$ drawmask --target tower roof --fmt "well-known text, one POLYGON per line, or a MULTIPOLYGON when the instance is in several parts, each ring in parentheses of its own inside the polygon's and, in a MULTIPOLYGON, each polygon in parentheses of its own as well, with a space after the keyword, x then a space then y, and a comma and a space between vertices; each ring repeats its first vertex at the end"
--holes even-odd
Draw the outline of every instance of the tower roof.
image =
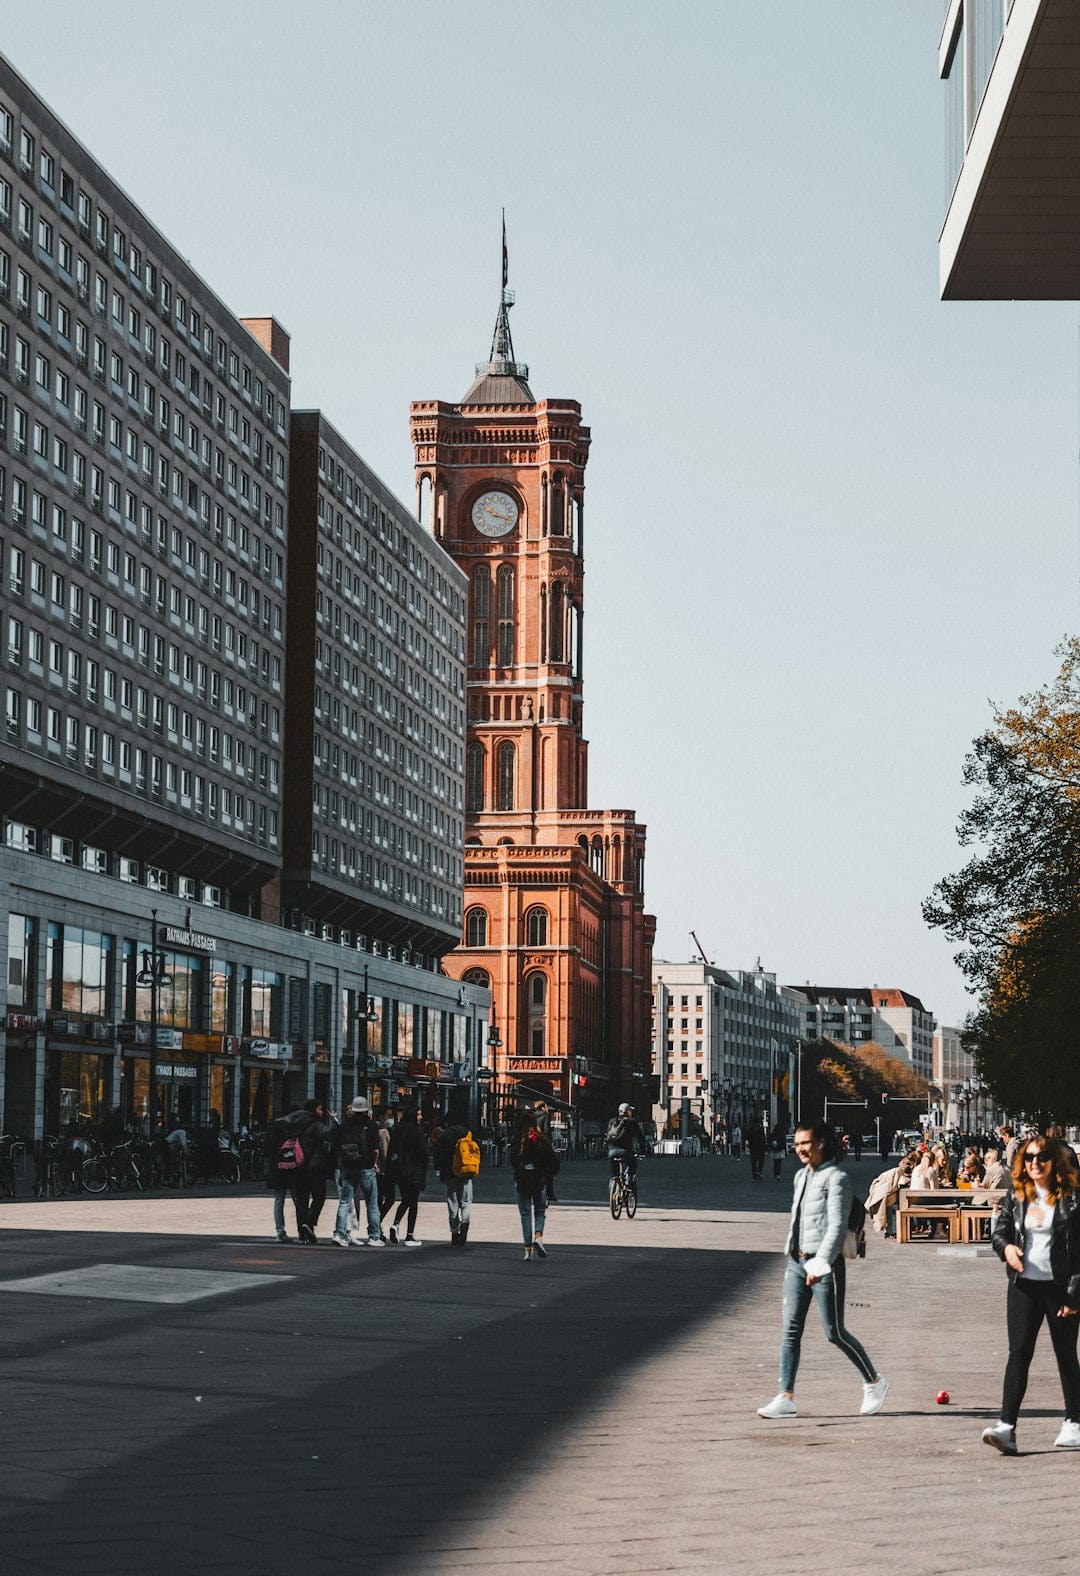
POLYGON ((534 405, 536 401, 528 385, 528 365, 515 361, 509 322, 509 311, 515 301, 515 293, 508 288, 508 257, 504 212, 502 234, 502 289, 488 362, 475 364, 475 379, 462 400, 462 405, 534 405))

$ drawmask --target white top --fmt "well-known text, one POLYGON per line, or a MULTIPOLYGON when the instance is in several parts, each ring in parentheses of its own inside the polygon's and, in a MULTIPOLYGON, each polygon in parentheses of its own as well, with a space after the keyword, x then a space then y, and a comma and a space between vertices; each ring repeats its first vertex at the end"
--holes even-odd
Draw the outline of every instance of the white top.
POLYGON ((1023 1279, 1046 1282, 1053 1279, 1050 1262, 1050 1250, 1055 1208, 1045 1189, 1036 1186, 1036 1200, 1028 1204, 1025 1216, 1025 1237, 1023 1251, 1024 1268, 1023 1279))

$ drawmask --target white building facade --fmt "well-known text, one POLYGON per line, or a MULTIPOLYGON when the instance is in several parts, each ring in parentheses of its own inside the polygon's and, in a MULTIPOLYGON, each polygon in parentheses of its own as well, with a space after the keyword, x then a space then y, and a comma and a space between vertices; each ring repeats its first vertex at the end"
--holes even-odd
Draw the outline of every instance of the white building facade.
POLYGON ((653 1072, 659 1080, 659 1099, 652 1113, 660 1131, 669 1125, 673 1115, 685 1110, 710 1134, 739 1126, 785 1117, 792 1059, 802 1030, 802 1011, 777 983, 776 976, 759 966, 752 970, 729 970, 701 961, 678 963, 655 959, 653 971, 653 1072))

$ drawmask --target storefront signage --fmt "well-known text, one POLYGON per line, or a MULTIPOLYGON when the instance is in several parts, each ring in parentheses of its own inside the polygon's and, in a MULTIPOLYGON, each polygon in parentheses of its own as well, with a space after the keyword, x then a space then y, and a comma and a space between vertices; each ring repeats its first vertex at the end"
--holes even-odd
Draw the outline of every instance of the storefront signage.
MULTIPOLYGON (((115 1026, 116 1038, 123 1047, 148 1047, 150 1043, 150 1025, 145 1022, 123 1022, 115 1026)), ((184 1049, 184 1034, 182 1030, 157 1026, 156 1045, 158 1050, 180 1051, 184 1049)))
POLYGON ((240 1041, 236 1037, 217 1034, 204 1034, 185 1031, 183 1035, 183 1049, 189 1052, 208 1055, 235 1054, 240 1041))
POLYGON ((514 1057, 510 1064, 509 1069, 514 1075, 527 1074, 537 1074, 547 1076, 558 1076, 562 1074, 565 1064, 561 1058, 522 1058, 514 1057))
POLYGON ((417 1058, 410 1058, 407 1063, 407 1070, 408 1076, 416 1078, 426 1078, 432 1081, 438 1081, 440 1077, 440 1062, 431 1060, 424 1060, 417 1058))
POLYGON ((242 1042, 243 1049, 250 1055, 261 1059, 290 1060, 292 1056, 292 1046, 285 1042, 278 1042, 257 1038, 242 1042))
POLYGON ((159 1062, 156 1069, 158 1078, 163 1079, 197 1080, 198 1074, 197 1067, 177 1063, 159 1062))
POLYGON ((175 947, 209 953, 216 952, 217 938, 189 929, 167 925, 162 928, 163 944, 175 947))
POLYGON ((83 1043, 102 1044, 112 1044, 116 1036, 116 1026, 111 1022, 100 1019, 74 1019, 61 1015, 47 1014, 45 1018, 46 1032, 51 1040, 65 1040, 83 1043))
POLYGON ((36 1033, 45 1027, 45 1017, 41 1014, 26 1013, 15 1011, 8 1011, 6 1021, 7 1032, 22 1033, 36 1033))
POLYGON ((305 1010, 306 981, 301 977, 289 976, 288 1011, 289 1016, 288 1033, 291 1040, 295 1041, 304 1038, 306 1017, 305 1010))

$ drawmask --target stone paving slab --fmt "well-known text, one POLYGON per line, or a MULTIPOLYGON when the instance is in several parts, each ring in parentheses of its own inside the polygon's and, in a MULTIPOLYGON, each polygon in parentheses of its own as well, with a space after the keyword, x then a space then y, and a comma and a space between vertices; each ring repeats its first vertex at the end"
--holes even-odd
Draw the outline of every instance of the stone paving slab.
MULTIPOLYGON (((1041 1343, 1019 1435, 1023 1456, 1009 1462, 979 1444, 980 1428, 996 1413, 1005 1354, 1004 1275, 996 1260, 942 1258, 924 1244, 901 1249, 876 1238, 849 1278, 849 1323, 893 1385, 882 1415, 859 1419, 860 1379, 809 1320, 795 1420, 766 1424, 753 1411, 776 1390, 780 1263, 790 1182, 753 1184, 744 1163, 711 1159, 655 1161, 641 1170, 644 1206, 635 1221, 612 1222, 604 1206, 604 1167, 573 1166, 560 1179, 567 1201, 550 1210, 547 1263, 523 1265, 507 1175, 485 1175, 468 1250, 446 1246, 443 1212, 425 1201, 420 1252, 281 1248, 270 1240, 267 1194, 0 1205, 0 1400, 6 1444, 0 1547, 11 1571, 276 1573, 348 1557, 369 1573, 614 1573, 730 1570, 772 1576, 828 1561, 875 1572, 983 1572, 1015 1546, 1019 1504, 1039 1503, 1040 1566, 1074 1568, 1080 1455, 1053 1451, 1061 1404, 1048 1343, 1041 1343), (181 1307, 5 1295, 3 1281, 104 1262, 160 1268, 253 1271, 274 1280, 271 1287, 181 1307), (933 1404, 943 1385, 954 1404, 933 1404)), ((876 1165, 853 1167, 863 1193, 876 1165)))

